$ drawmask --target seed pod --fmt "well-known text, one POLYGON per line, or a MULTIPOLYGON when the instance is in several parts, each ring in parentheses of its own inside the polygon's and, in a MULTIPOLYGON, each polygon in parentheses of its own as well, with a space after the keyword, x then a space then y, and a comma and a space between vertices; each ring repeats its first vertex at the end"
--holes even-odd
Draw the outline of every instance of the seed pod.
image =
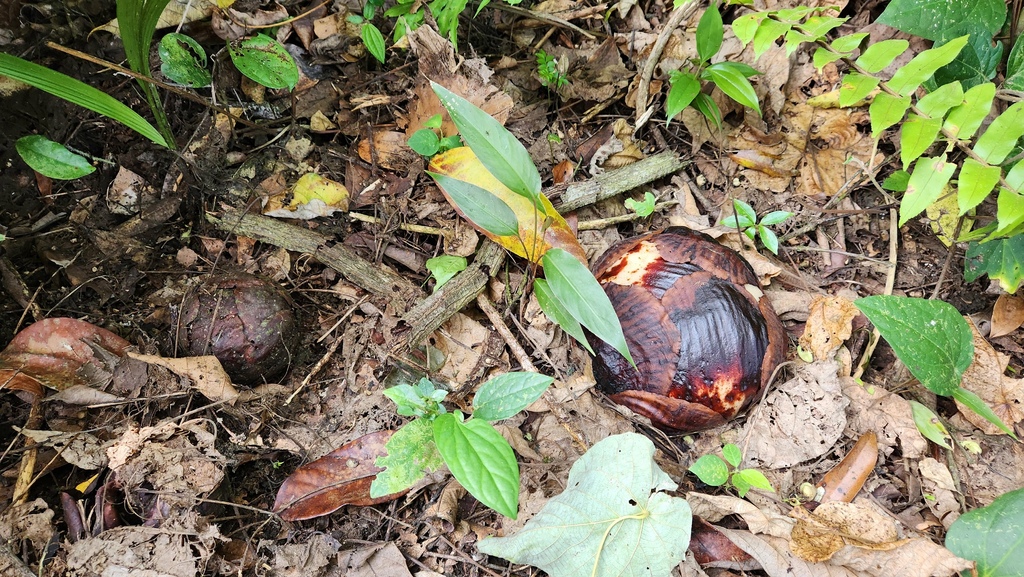
POLYGON ((613 348, 596 338, 589 339, 595 352, 594 371, 598 386, 614 401, 650 418, 657 426, 689 433, 718 426, 737 415, 759 396, 777 366, 785 357, 786 337, 784 328, 761 289, 753 269, 739 254, 701 233, 682 227, 673 227, 661 232, 628 239, 610 248, 594 265, 595 276, 604 288, 622 324, 628 347, 637 365, 635 369, 613 348))
POLYGON ((250 274, 231 272, 211 276, 186 294, 175 327, 175 340, 188 355, 215 355, 236 383, 251 385, 272 381, 283 373, 296 350, 297 340, 297 323, 287 296, 281 288, 272 282, 250 274))

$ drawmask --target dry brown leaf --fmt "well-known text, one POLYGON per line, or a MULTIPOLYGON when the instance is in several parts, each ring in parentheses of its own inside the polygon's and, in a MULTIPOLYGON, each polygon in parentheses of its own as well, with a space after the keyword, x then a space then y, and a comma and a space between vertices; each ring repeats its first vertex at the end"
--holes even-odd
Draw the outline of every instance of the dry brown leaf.
POLYGON ((1016 330, 1024 323, 1024 297, 1004 293, 998 297, 994 306, 992 316, 992 323, 989 338, 995 338, 1009 334, 1016 330))
POLYGON ((858 435, 871 431, 875 432, 885 455, 891 454, 896 448, 900 448, 904 457, 914 459, 925 455, 929 444, 918 430, 913 420, 911 408, 907 400, 873 385, 860 385, 850 379, 844 382, 843 393, 851 401, 847 410, 850 431, 858 435))
MULTIPOLYGON (((1008 359, 994 350, 973 324, 969 322, 972 331, 974 348, 974 359, 963 375, 962 386, 978 395, 1006 425, 1012 428, 1024 419, 1024 379, 1015 379, 1004 375, 1008 359)), ((958 407, 963 418, 988 435, 997 435, 1006 433, 973 411, 957 402, 958 407)))
POLYGON ((818 501, 823 502, 838 500, 850 503, 863 486, 867 478, 873 470, 877 462, 878 456, 877 436, 872 432, 867 432, 861 436, 840 463, 828 471, 817 485, 823 492, 818 501))
POLYGON ((820 296, 813 299, 810 305, 810 311, 805 329, 799 340, 800 345, 811 352, 815 359, 827 359, 832 357, 836 350, 852 335, 852 321, 860 313, 850 300, 840 296, 820 296))
POLYGON ((180 376, 188 378, 197 391, 211 401, 221 401, 233 403, 239 394, 218 359, 211 355, 194 357, 168 358, 152 355, 133 353, 128 353, 130 358, 163 367, 180 376))
POLYGON ((380 576, 397 577, 411 577, 405 557, 394 542, 381 544, 363 545, 354 550, 341 551, 338 557, 338 564, 342 574, 348 577, 376 577, 380 576))
POLYGON ((374 129, 372 133, 372 140, 365 138, 360 139, 358 146, 358 154, 361 159, 368 163, 399 172, 404 174, 413 163, 421 161, 419 155, 407 145, 408 136, 400 132, 374 129))
POLYGON ((918 468, 921 475, 922 490, 931 497, 924 501, 930 509, 942 523, 946 530, 960 515, 960 505, 957 497, 958 492, 951 473, 946 465, 931 458, 924 458, 918 464, 918 468))
POLYGON ((808 561, 821 562, 829 559, 838 551, 847 545, 874 550, 891 550, 905 543, 900 537, 894 520, 868 501, 850 503, 839 501, 830 501, 820 505, 812 513, 801 507, 795 507, 791 513, 798 520, 793 528, 791 547, 795 554, 808 561))

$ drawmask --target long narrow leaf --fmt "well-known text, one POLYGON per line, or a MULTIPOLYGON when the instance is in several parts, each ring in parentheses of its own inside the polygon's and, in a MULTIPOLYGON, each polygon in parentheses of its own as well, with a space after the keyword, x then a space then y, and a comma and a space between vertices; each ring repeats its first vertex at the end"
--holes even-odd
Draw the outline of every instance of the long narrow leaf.
POLYGON ((11 55, 0 53, 0 74, 10 77, 119 122, 159 145, 168 147, 168 143, 156 128, 134 111, 112 97, 76 79, 53 70, 11 55))
POLYGON ((499 198, 490 192, 474 184, 437 173, 428 171, 429 174, 449 197, 458 209, 462 211, 466 218, 480 227, 498 236, 519 236, 519 227, 517 218, 512 209, 499 198))
MULTIPOLYGON (((118 26, 128 61, 131 69, 148 77, 152 76, 149 61, 151 43, 161 15, 168 4, 170 0, 120 0, 116 2, 118 26)), ((142 80, 138 80, 139 85, 146 97, 150 108, 153 113, 160 131, 168 140, 168 146, 173 148, 174 144, 168 121, 155 86, 142 80)))
POLYGON ((464 141, 474 152, 488 171, 512 191, 530 199, 535 199, 541 190, 540 176, 524 146, 494 118, 465 99, 453 93, 435 82, 431 82, 434 91, 458 128, 464 141))

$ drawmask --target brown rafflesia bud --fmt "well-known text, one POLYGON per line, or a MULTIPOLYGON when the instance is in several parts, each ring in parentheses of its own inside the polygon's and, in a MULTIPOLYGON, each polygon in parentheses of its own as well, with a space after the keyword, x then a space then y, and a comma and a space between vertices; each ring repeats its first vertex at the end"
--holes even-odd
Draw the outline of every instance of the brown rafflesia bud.
POLYGON ((288 297, 278 285, 248 273, 230 272, 212 275, 186 294, 175 327, 175 336, 180 348, 190 355, 215 355, 235 382, 250 385, 271 381, 282 375, 297 348, 297 323, 288 297))
POLYGON ((694 432, 725 424, 757 398, 786 354, 786 335, 781 322, 761 290, 753 269, 739 254, 703 234, 680 226, 630 239, 610 248, 594 265, 595 276, 603 286, 620 319, 629 349, 636 363, 636 370, 610 346, 592 337, 591 342, 595 352, 594 373, 599 387, 610 395, 611 399, 650 419, 658 426, 685 432, 694 432))

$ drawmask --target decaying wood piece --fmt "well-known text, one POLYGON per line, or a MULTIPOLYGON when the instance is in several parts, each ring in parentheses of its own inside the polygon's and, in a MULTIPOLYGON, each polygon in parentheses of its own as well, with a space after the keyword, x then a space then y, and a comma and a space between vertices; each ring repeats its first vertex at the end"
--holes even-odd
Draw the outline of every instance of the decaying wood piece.
POLYGON ((556 188, 554 192, 548 194, 556 208, 564 214, 623 193, 678 171, 689 163, 682 161, 673 151, 664 151, 623 168, 603 173, 587 181, 556 188))
POLYGON ((308 254, 342 274, 346 279, 372 294, 394 301, 400 311, 406 310, 410 304, 422 296, 422 291, 414 284, 391 269, 369 262, 350 249, 340 244, 331 244, 331 239, 320 234, 276 219, 259 215, 225 212, 222 217, 207 216, 218 229, 237 235, 245 236, 289 250, 308 254))

